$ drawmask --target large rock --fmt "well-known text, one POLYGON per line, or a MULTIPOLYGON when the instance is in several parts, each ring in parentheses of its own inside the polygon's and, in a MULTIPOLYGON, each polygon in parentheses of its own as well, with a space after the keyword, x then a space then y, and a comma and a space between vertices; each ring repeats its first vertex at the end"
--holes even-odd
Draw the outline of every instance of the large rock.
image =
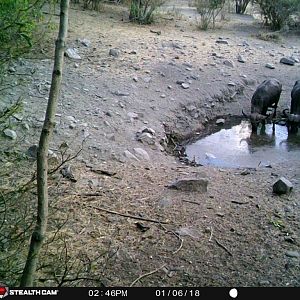
POLYGON ((273 192, 276 194, 285 194, 290 193, 293 188, 293 186, 291 182, 285 178, 283 177, 281 177, 274 183, 273 188, 273 192))
POLYGON ((170 184, 168 187, 172 189, 175 189, 183 191, 190 191, 203 193, 207 192, 208 180, 205 178, 182 178, 170 184))
POLYGON ((285 57, 284 57, 280 59, 280 63, 293 66, 295 64, 295 60, 291 58, 285 57))

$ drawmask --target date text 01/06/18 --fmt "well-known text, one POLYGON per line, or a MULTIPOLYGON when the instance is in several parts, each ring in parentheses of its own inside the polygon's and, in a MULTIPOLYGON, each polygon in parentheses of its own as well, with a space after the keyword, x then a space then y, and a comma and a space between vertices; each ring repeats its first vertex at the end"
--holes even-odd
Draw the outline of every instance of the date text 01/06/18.
POLYGON ((200 295, 200 290, 196 289, 156 289, 155 292, 155 296, 158 297, 199 297, 200 295))

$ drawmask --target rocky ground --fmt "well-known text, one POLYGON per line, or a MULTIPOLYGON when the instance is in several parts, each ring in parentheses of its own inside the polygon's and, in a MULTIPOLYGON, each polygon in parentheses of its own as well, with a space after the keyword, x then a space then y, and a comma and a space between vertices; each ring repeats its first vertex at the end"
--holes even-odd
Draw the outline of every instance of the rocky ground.
MULTIPOLYGON (((127 11, 120 6, 108 6, 100 12, 83 11, 76 5, 70 11, 68 48, 75 48, 80 59, 66 58, 61 96, 56 117, 57 123, 50 149, 59 156, 59 146, 66 141, 72 154, 80 153, 69 163, 73 177, 73 181, 59 173, 48 190, 52 196, 49 235, 55 235, 55 223, 67 220, 62 230, 70 253, 83 262, 90 261, 89 278, 82 280, 66 281, 65 285, 90 286, 101 284, 109 286, 300 286, 300 274, 299 161, 286 161, 268 168, 261 166, 251 170, 227 169, 200 166, 196 167, 184 165, 165 148, 172 145, 172 138, 203 130, 219 116, 241 115, 241 108, 249 112, 251 95, 259 83, 270 77, 277 77, 284 84, 279 110, 289 106, 290 92, 295 82, 299 78, 300 64, 296 62, 293 66, 280 63, 280 58, 293 56, 299 63, 300 55, 300 39, 296 32, 278 33, 279 40, 268 39, 267 32, 252 17, 229 15, 220 28, 205 32, 197 30, 194 19, 178 14, 169 15, 161 14, 156 23, 150 26, 139 26, 129 23, 127 11), (182 178, 205 179, 208 183, 206 192, 203 184, 195 191, 178 190, 169 188, 170 183, 182 178), (272 193, 272 185, 282 175, 294 185, 291 194, 277 196, 272 193)), ((22 95, 25 105, 21 123, 28 129, 26 136, 17 135, 25 150, 37 142, 47 101, 51 78, 54 39, 54 32, 43 50, 33 58, 23 58, 11 66, 9 80, 24 79, 26 84, 14 88, 7 96, 7 100, 13 100, 22 95)), ((41 285, 54 285, 53 280, 44 280, 41 285)), ((52 254, 58 245, 52 246, 52 254)))

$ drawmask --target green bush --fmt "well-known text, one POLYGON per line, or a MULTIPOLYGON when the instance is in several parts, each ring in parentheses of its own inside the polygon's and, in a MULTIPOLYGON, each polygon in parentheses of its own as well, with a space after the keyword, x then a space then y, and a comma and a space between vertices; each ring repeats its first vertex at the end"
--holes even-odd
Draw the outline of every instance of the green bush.
POLYGON ((153 15, 154 11, 164 3, 164 0, 131 0, 130 3, 130 13, 129 18, 131 22, 136 22, 140 24, 149 24, 153 22, 153 15))
POLYGON ((256 2, 260 7, 263 16, 265 20, 265 24, 270 26, 274 30, 278 30, 282 28, 288 21, 292 14, 299 12, 300 6, 300 1, 298 0, 256 0, 256 2))
POLYGON ((0 60, 7 60, 7 58, 16 56, 20 51, 22 52, 32 46, 32 37, 37 25, 37 21, 41 16, 41 8, 45 1, 46 0, 0 0, 0 60))
POLYGON ((212 24, 212 27, 215 28, 215 24, 216 18, 221 11, 224 6, 225 2, 225 0, 195 0, 195 5, 200 16, 200 23, 199 25, 200 29, 207 30, 210 24, 212 24))

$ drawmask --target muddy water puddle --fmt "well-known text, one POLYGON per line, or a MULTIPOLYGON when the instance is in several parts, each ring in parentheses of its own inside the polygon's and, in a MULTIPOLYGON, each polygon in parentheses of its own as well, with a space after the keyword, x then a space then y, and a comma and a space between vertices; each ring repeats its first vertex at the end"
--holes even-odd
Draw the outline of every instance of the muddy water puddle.
POLYGON ((240 120, 235 122, 226 128, 221 127, 208 135, 199 139, 191 144, 186 145, 185 150, 185 155, 189 162, 193 162, 202 165, 209 165, 226 168, 238 168, 242 167, 249 168, 254 168, 260 166, 268 166, 277 163, 282 163, 286 161, 300 160, 300 132, 296 135, 289 135, 286 126, 276 125, 274 134, 272 130, 272 124, 266 124, 265 129, 259 128, 257 134, 252 134, 250 121, 240 120))

